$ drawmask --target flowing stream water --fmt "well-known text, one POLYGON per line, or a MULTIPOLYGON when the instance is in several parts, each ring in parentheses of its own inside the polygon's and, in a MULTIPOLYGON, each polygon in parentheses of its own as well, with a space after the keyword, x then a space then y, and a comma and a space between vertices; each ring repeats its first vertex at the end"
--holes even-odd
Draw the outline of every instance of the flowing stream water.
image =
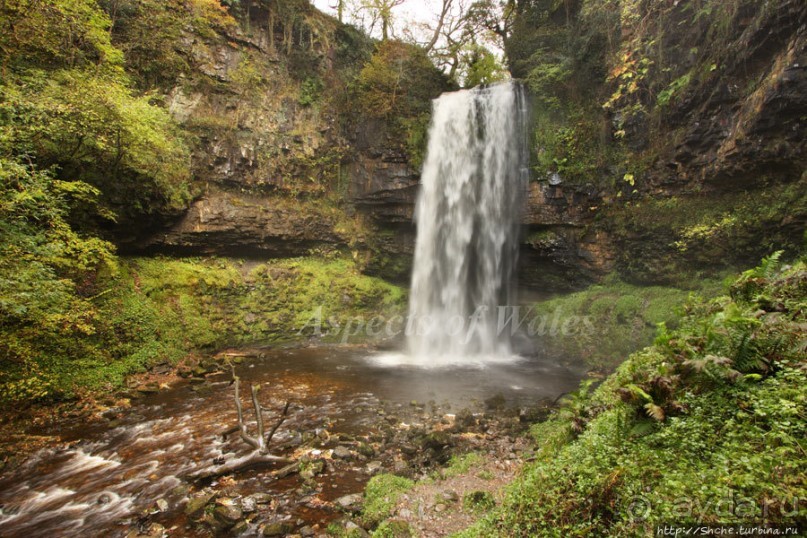
MULTIPOLYGON (((139 535, 131 529, 145 522, 160 522, 171 536, 210 536, 209 531, 190 522, 184 511, 189 495, 202 486, 190 478, 193 474, 215 466, 217 460, 239 458, 251 450, 235 436, 224 441, 220 433, 237 422, 229 373, 211 375, 203 386, 184 380, 167 389, 135 401, 131 408, 118 410, 99 423, 65 423, 48 432, 63 439, 58 447, 41 450, 14 471, 0 477, 0 536, 7 538, 45 536, 119 537, 139 535)), ((243 350, 246 359, 235 371, 247 383, 264 383, 261 403, 276 412, 266 415, 271 424, 286 400, 292 402, 290 414, 272 442, 273 452, 297 458, 304 454, 327 454, 344 436, 368 442, 388 435, 392 415, 414 428, 422 421, 425 410, 411 405, 412 399, 437 408, 437 414, 455 412, 496 395, 514 406, 528 406, 544 398, 553 398, 577 385, 580 374, 539 359, 484 369, 455 369, 438 376, 423 368, 379 368, 366 360, 370 350, 360 347, 318 347, 312 348, 243 350)), ((309 487, 298 475, 277 478, 272 472, 283 465, 245 470, 233 481, 221 480, 212 484, 222 497, 270 494, 271 510, 257 518, 242 535, 257 536, 261 524, 278 517, 320 525, 341 515, 328 504, 343 495, 360 492, 370 476, 363 461, 342 462, 316 477, 316 490, 301 495, 300 488, 309 487)), ((393 446, 372 458, 392 465, 393 446)))

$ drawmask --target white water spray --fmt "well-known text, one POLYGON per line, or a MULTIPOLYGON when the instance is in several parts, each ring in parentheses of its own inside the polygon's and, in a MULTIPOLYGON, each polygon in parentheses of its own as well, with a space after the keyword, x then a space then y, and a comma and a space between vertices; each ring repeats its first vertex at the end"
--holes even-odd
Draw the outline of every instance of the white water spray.
POLYGON ((519 222, 527 184, 526 103, 522 88, 516 84, 506 83, 493 86, 444 94, 435 101, 427 154, 422 173, 422 185, 416 210, 417 234, 407 330, 407 356, 398 361, 425 366, 478 363, 512 356, 509 328, 499 325, 499 307, 515 304, 514 274, 518 255, 519 222))

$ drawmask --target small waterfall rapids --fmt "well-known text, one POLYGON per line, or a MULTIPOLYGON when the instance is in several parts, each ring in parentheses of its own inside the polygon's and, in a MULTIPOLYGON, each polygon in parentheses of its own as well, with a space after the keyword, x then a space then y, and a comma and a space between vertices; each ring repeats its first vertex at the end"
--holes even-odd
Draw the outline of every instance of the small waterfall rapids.
POLYGON ((417 234, 408 318, 406 363, 423 366, 476 363, 512 357, 509 328, 499 324, 499 307, 515 305, 515 274, 519 243, 520 218, 528 181, 527 104, 523 88, 514 82, 444 94, 435 100, 427 153, 422 172, 422 184, 416 210, 417 234))

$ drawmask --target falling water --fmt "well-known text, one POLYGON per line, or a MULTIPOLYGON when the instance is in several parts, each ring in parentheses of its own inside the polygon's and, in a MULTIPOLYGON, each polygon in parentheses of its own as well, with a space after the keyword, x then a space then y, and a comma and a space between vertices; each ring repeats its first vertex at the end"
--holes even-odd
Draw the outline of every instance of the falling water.
POLYGON ((417 236, 410 299, 407 344, 410 361, 433 365, 511 356, 510 332, 499 325, 500 306, 515 305, 514 273, 518 254, 519 221, 527 183, 526 102, 522 88, 513 82, 493 86, 444 94, 435 101, 427 155, 422 174, 422 186, 416 210, 417 236))

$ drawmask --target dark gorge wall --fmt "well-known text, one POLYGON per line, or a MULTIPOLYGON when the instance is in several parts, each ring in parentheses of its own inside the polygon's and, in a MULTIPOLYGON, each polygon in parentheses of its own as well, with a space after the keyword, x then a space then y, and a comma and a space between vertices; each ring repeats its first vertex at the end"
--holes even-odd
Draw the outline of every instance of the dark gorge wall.
POLYGON ((807 7, 803 2, 784 0, 763 3, 743 0, 656 2, 638 0, 558 2, 538 0, 514 3, 516 15, 505 45, 512 71, 527 82, 535 99, 533 162, 536 182, 530 195, 525 271, 539 281, 542 273, 556 276, 555 284, 573 286, 616 269, 627 279, 647 283, 684 283, 701 272, 751 264, 767 253, 783 248, 793 253, 801 248, 807 215, 807 177, 805 173, 805 115, 807 111, 807 7))
POLYGON ((430 64, 421 50, 404 44, 381 45, 302 2, 292 7, 273 2, 252 2, 247 12, 244 2, 234 12, 239 25, 204 34, 186 28, 173 44, 190 67, 164 84, 166 106, 191 142, 194 197, 187 212, 167 223, 152 218, 118 231, 119 243, 125 252, 156 252, 172 254, 216 254, 257 258, 301 256, 320 249, 350 249, 365 262, 367 271, 400 281, 407 280, 414 234, 412 211, 418 180, 418 162, 424 146, 430 100, 449 88, 446 78, 430 64), (377 82, 379 70, 403 65, 399 87, 387 87, 377 82), (388 110, 373 105, 389 93, 392 102, 396 92, 403 95, 388 110))
MULTIPOLYGON (((794 1, 663 2, 594 0, 561 2, 516 2, 515 19, 504 45, 512 72, 528 84, 534 100, 532 180, 524 220, 521 285, 544 289, 576 289, 614 270, 633 281, 681 283, 701 272, 750 263, 772 250, 800 246, 807 213, 804 138, 807 88, 804 3, 794 1)), ((261 258, 303 255, 317 249, 350 249, 368 273, 405 283, 408 279, 415 233, 412 218, 431 99, 451 87, 418 50, 398 43, 378 44, 303 3, 291 10, 269 1, 235 11, 240 25, 208 34, 185 30, 175 44, 190 66, 164 85, 167 106, 191 141, 195 196, 187 213, 165 226, 127 229, 121 240, 124 250, 195 254, 221 254, 261 258), (405 79, 399 88, 384 87, 384 69, 390 65, 406 65, 405 79)))

